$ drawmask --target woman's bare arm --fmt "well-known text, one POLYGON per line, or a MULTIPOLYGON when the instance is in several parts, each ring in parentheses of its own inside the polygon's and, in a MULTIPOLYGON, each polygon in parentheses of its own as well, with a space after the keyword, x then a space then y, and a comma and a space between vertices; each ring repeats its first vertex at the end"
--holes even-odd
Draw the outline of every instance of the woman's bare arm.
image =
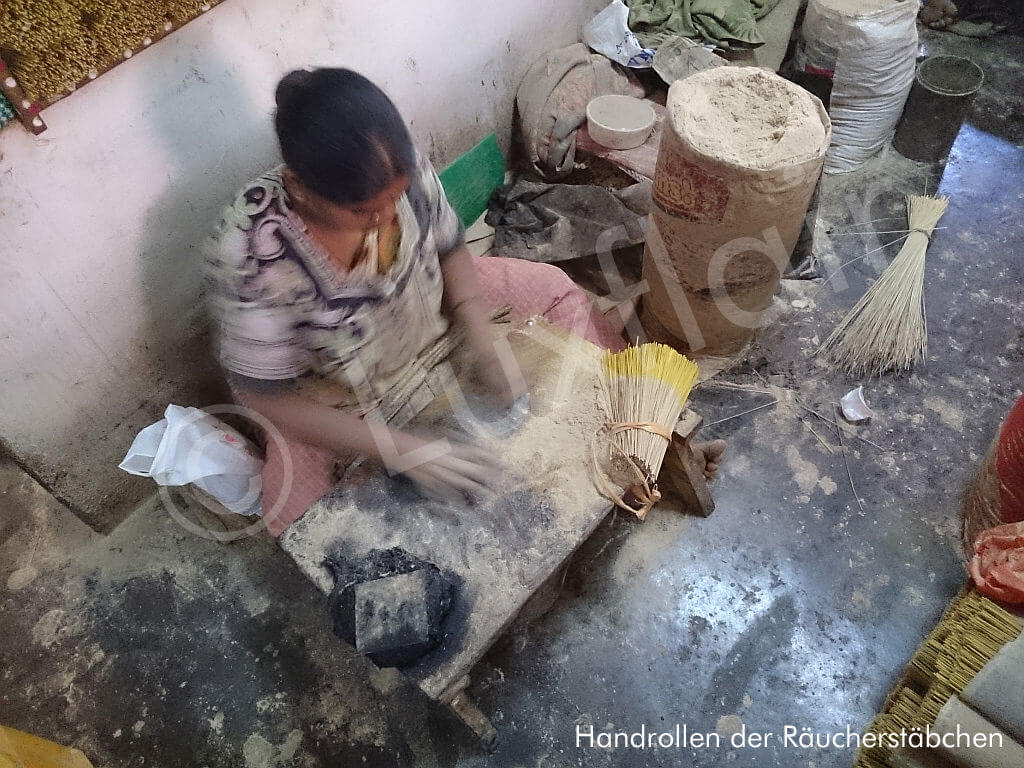
POLYGON ((445 313, 452 319, 460 321, 465 325, 471 343, 475 349, 488 347, 493 348, 489 330, 489 316, 471 254, 467 246, 463 245, 444 257, 441 266, 444 284, 443 304, 445 313))
POLYGON ((479 372, 506 406, 510 406, 526 389, 520 373, 507 371, 498 356, 491 334, 489 312, 469 249, 464 245, 444 257, 441 268, 444 282, 444 310, 451 319, 464 324, 479 372))
POLYGON ((300 394, 292 392, 263 393, 247 388, 245 402, 291 438, 326 450, 338 456, 362 455, 380 463, 393 472, 405 474, 428 496, 450 501, 463 499, 466 494, 478 495, 486 492, 496 474, 497 464, 493 457, 478 448, 446 439, 436 441, 374 423, 356 415, 328 407, 300 394))
POLYGON ((283 433, 295 440, 326 450, 339 456, 355 454, 367 456, 379 461, 383 458, 371 430, 371 425, 359 416, 323 405, 310 398, 291 391, 263 392, 247 388, 245 392, 245 403, 266 418, 283 433))

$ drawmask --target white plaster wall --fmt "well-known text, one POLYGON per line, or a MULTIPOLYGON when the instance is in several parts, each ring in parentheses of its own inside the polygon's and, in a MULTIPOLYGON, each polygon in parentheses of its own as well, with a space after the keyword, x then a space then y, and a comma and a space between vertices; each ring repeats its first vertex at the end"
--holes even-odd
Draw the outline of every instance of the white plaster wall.
POLYGON ((224 396, 211 357, 200 303, 197 247, 221 208, 245 180, 278 160, 270 120, 274 84, 286 70, 309 64, 350 66, 368 75, 393 95, 419 141, 440 169, 493 129, 508 147, 514 93, 527 67, 545 50, 576 41, 581 23, 604 4, 603 0, 516 0, 507 4, 462 0, 347 2, 331 1, 230 0, 43 112, 49 130, 35 138, 14 123, 0 132, 0 436, 51 487, 100 528, 108 528, 152 486, 115 469, 137 430, 160 417, 166 403, 207 404, 224 396))

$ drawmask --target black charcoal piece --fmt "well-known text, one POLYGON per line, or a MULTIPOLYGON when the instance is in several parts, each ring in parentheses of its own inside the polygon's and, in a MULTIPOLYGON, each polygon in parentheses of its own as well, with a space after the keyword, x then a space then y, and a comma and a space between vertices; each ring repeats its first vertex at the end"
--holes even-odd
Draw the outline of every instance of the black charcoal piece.
POLYGON ((427 584, 430 572, 421 570, 361 583, 355 587, 355 628, 356 648, 380 666, 398 666, 425 653, 433 644, 428 606, 427 584))
POLYGON ((355 646, 379 666, 404 666, 410 664, 437 645, 443 638, 442 622, 452 605, 455 588, 454 579, 447 577, 434 565, 398 548, 377 550, 358 560, 348 558, 342 550, 332 552, 325 562, 335 576, 335 586, 329 599, 335 634, 355 646))

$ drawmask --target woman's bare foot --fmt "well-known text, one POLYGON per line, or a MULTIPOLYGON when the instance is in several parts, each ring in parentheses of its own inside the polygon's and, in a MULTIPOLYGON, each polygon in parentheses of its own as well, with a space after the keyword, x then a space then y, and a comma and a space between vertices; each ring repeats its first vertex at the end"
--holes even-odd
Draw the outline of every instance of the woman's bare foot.
POLYGON ((723 438, 706 442, 692 442, 691 447, 695 459, 699 466, 702 462, 704 466, 703 470, 705 478, 709 480, 713 479, 721 464, 723 455, 726 449, 726 442, 723 438))

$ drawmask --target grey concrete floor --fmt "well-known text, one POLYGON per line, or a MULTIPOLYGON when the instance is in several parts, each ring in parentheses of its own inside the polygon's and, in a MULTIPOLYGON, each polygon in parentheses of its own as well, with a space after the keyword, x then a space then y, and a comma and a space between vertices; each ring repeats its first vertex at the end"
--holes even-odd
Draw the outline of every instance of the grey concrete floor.
MULTIPOLYGON (((829 768, 851 765, 852 749, 792 749, 776 738, 762 748, 731 748, 728 736, 739 728, 781 735, 787 726, 823 733, 859 731, 873 718, 910 655, 966 579, 958 552, 958 497, 1022 386, 1024 319, 1024 164, 1020 38, 1005 37, 982 44, 929 33, 924 42, 931 52, 960 52, 982 62, 989 79, 943 173, 890 153, 850 175, 824 179, 820 225, 832 235, 815 243, 827 273, 899 235, 852 236, 839 233, 906 229, 904 194, 937 191, 951 202, 929 249, 926 289, 930 339, 927 364, 910 375, 861 382, 820 363, 812 352, 897 252, 898 243, 852 264, 822 290, 816 282, 785 281, 780 315, 745 360, 718 378, 769 394, 705 386, 692 399, 709 424, 778 398, 780 404, 705 429, 703 435, 726 437, 730 448, 715 490, 717 509, 710 519, 691 518, 663 505, 641 524, 620 517, 597 534, 583 552, 559 603, 528 635, 507 640, 478 670, 474 692, 504 736, 493 764, 515 766, 743 766, 829 768), (679 723, 694 731, 723 733, 722 748, 647 751, 576 748, 576 731, 668 730, 679 723), (840 396, 862 382, 876 417, 868 427, 845 430, 843 442, 863 509, 857 504, 835 432, 795 403, 795 398, 825 416, 840 396), (830 444, 831 454, 811 431, 830 444)), ((485 764, 469 756, 461 765, 485 764)))
POLYGON ((18 515, 23 525, 1 528, 2 538, 31 553, 16 569, 0 567, 0 723, 80 748, 97 766, 159 766, 163 768, 273 768, 277 766, 372 766, 449 765, 471 745, 461 724, 393 670, 379 670, 330 632, 326 601, 272 542, 262 535, 226 547, 183 529, 157 500, 145 504, 107 536, 89 536, 37 486, 9 464, 0 462, 0 506, 7 521, 18 515), (79 546, 69 556, 50 533, 56 529, 78 535, 79 546), (23 574, 29 558, 43 569, 61 561, 62 565, 34 576, 23 574))
POLYGON ((968 52, 985 66, 989 80, 943 174, 891 154, 848 176, 828 178, 823 186, 821 254, 826 272, 885 243, 888 236, 845 235, 870 219, 876 231, 905 228, 904 193, 940 190, 952 202, 929 251, 926 286, 930 334, 929 363, 908 376, 863 382, 877 416, 870 426, 844 432, 844 445, 863 510, 854 497, 835 431, 798 407, 795 398, 824 414, 856 381, 817 363, 812 351, 895 253, 892 246, 850 266, 823 291, 815 283, 786 281, 775 320, 748 356, 718 379, 761 393, 709 385, 693 396, 709 424, 778 397, 780 404, 710 426, 704 433, 729 439, 728 458, 715 487, 718 509, 710 519, 696 519, 663 504, 643 524, 618 516, 606 523, 576 557, 558 601, 543 619, 501 641, 475 671, 472 692, 502 734, 496 753, 484 756, 448 712, 428 701, 393 672, 379 671, 330 634, 324 601, 277 548, 260 537, 225 547, 188 533, 155 504, 144 505, 107 537, 94 536, 9 462, 0 465, 0 722, 80 747, 100 766, 510 766, 848 766, 850 750, 786 749, 775 738, 763 749, 720 748, 649 751, 576 748, 574 731, 689 728, 691 732, 771 731, 778 736, 787 725, 822 732, 859 730, 871 719, 907 659, 966 577, 957 556, 957 497, 1021 386, 1024 291, 1024 223, 1020 222, 1024 169, 1020 38, 1005 36, 981 43, 928 33, 925 43, 935 50, 968 52))

